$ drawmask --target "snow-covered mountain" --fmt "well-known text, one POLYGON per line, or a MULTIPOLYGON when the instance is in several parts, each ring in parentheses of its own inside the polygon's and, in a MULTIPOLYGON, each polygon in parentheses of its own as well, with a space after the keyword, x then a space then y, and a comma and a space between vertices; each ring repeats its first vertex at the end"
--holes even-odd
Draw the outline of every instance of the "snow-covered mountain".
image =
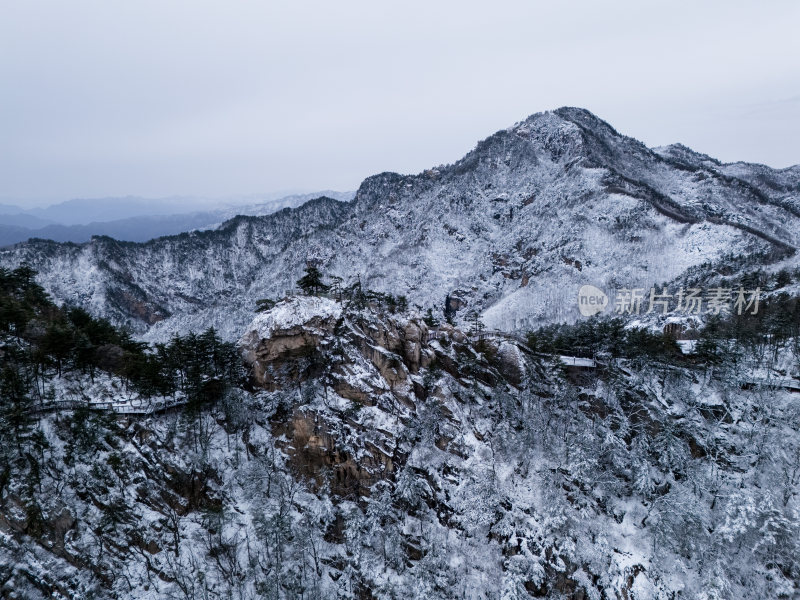
MULTIPOLYGON (((149 346, 81 309, 54 306, 28 268, 0 272, 0 598, 44 598, 349 600, 726 599, 797 598, 800 588, 800 308, 797 299, 799 272, 779 271, 760 315, 707 322, 685 355, 670 332, 654 333, 610 318, 544 328, 523 336, 443 323, 392 295, 367 293, 362 286, 259 303, 259 311, 229 344, 210 329, 149 346)), ((407 231, 390 229, 392 190, 404 189, 407 179, 386 175, 365 184, 356 206, 322 198, 266 218, 241 217, 216 230, 143 245, 102 240, 92 246, 51 245, 54 266, 67 248, 77 252, 64 281, 80 271, 90 287, 103 281, 107 293, 84 299, 100 313, 109 298, 147 322, 161 317, 150 295, 178 283, 164 298, 180 308, 149 331, 171 322, 182 327, 232 306, 230 332, 246 307, 235 290, 254 290, 267 265, 293 267, 310 256, 331 271, 350 257, 375 286, 416 285, 417 299, 432 285, 420 268, 447 270, 450 234, 430 224, 448 181, 461 182, 450 168, 420 179, 403 202, 429 216, 407 231), (402 260, 413 261, 414 247, 380 248, 406 235, 419 236, 418 263, 388 275, 402 260), (173 280, 160 283, 138 271, 149 259, 173 280), (201 290, 210 308, 193 309, 201 290)), ((760 254, 692 268, 680 277, 725 276, 746 264, 788 260, 790 243, 719 222, 680 206, 689 215, 676 231, 652 214, 649 238, 684 244, 693 227, 706 226, 693 239, 726 226, 760 254)), ((558 234, 578 248, 596 249, 603 240, 579 220, 552 228, 532 220, 541 248, 525 265, 565 252, 550 240, 558 234)), ((524 230, 503 214, 509 241, 499 228, 464 235, 463 272, 483 248, 507 249, 524 230)), ((543 268, 527 285, 498 269, 512 295, 566 275, 543 268)), ((449 228, 492 223, 463 207, 449 212, 449 228)), ((637 248, 632 225, 609 240, 631 261, 637 248)), ((450 297, 476 304, 482 297, 465 288, 450 297)), ((582 253, 567 266, 580 273, 592 268, 582 253)), ((318 290, 316 272, 308 270, 303 287, 318 290)), ((728 251, 725 240, 702 248, 728 251)), ((563 202, 572 219, 583 213, 563 202)))
POLYGON ((488 327, 511 330, 553 320, 571 320, 577 315, 576 292, 586 282, 607 289, 643 287, 670 282, 701 266, 710 274, 718 273, 735 258, 736 267, 793 264, 800 237, 800 166, 781 170, 744 163, 724 164, 679 145, 653 149, 623 135, 585 109, 563 108, 532 116, 483 140, 461 160, 414 175, 383 173, 366 179, 350 204, 323 197, 269 216, 233 218, 214 231, 188 233, 136 244, 100 237, 81 245, 34 241, 0 252, 0 264, 11 267, 27 261, 39 272, 39 280, 57 301, 72 302, 131 327, 147 339, 162 339, 173 333, 214 325, 227 338, 234 339, 249 321, 257 298, 281 298, 293 285, 310 259, 325 273, 377 290, 406 295, 412 304, 439 307, 450 293, 467 309, 479 308, 488 327))

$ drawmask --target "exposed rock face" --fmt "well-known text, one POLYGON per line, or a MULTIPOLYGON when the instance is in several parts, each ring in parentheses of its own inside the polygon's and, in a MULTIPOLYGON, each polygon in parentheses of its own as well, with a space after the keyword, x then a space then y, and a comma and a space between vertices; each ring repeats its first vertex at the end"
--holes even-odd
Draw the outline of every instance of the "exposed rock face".
POLYGON ((333 474, 331 485, 332 491, 340 496, 369 495, 371 486, 381 478, 392 478, 396 472, 395 463, 398 458, 394 451, 396 444, 395 437, 387 432, 367 431, 353 420, 347 419, 345 427, 345 436, 352 435, 361 443, 357 453, 346 450, 347 441, 340 428, 319 412, 299 409, 294 411, 289 422, 276 424, 275 433, 283 434, 289 440, 283 447, 289 456, 297 473, 318 483, 322 482, 324 469, 330 469, 333 474))
POLYGON ((519 348, 516 344, 505 341, 500 344, 498 351, 498 357, 500 361, 500 368, 503 375, 511 382, 518 385, 523 380, 525 373, 525 363, 519 348))
MULTIPOLYGON (((437 426, 443 431, 434 441, 441 450, 459 452, 452 443, 455 433, 445 433, 447 420, 453 420, 453 396, 430 379, 430 367, 438 363, 453 377, 464 377, 462 359, 469 355, 471 367, 482 381, 494 381, 503 376, 472 348, 468 336, 450 325, 443 325, 433 336, 419 314, 395 315, 380 311, 380 307, 352 308, 325 298, 299 297, 284 301, 256 317, 240 340, 242 356, 250 367, 254 383, 270 391, 296 389, 301 397, 304 386, 323 384, 324 406, 297 405, 273 421, 274 435, 286 440, 284 447, 298 472, 315 481, 325 468, 334 472, 334 491, 342 495, 367 495, 372 485, 380 478, 392 478, 405 456, 397 433, 420 412, 420 403, 433 403, 442 420, 437 426), (418 374, 423 371, 429 374, 426 381, 418 374)), ((509 374, 508 381, 521 381, 524 361, 513 341, 503 341, 501 370, 509 374)), ((482 339, 481 344, 495 352, 495 346, 482 339)))
POLYGON ((464 298, 469 294, 462 290, 455 290, 447 295, 445 301, 445 306, 446 310, 453 314, 462 309, 467 304, 464 298))
POLYGON ((341 305, 329 299, 313 297, 294 297, 257 316, 240 340, 243 359, 253 370, 253 377, 256 383, 268 389, 274 389, 280 382, 280 374, 286 375, 286 367, 293 365, 297 367, 303 359, 308 359, 320 345, 324 337, 332 332, 341 313, 341 305))

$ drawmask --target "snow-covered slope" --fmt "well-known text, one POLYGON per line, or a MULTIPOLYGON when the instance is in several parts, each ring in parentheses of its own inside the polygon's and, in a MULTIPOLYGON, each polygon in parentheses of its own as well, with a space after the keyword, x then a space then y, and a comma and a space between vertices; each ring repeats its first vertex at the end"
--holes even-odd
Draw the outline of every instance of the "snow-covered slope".
MULTIPOLYGON (((799 365, 797 351, 743 353, 714 367, 691 362, 616 358, 599 369, 542 356, 504 336, 472 337, 448 324, 431 333, 420 314, 307 297, 290 299, 255 317, 240 346, 253 377, 246 389, 230 386, 217 402, 185 412, 170 411, 143 417, 110 419, 96 410, 37 412, 35 431, 18 446, 9 427, 0 455, 0 537, 0 598, 43 598, 352 600, 719 599, 798 598, 800 575, 800 409, 786 378, 796 385, 799 365)), ((125 385, 120 377, 103 375, 95 382, 74 370, 68 383, 75 398, 97 398, 125 385)), ((62 388, 67 380, 46 369, 40 374, 43 391, 62 388)))
POLYGON ((350 204, 321 197, 296 209, 258 218, 234 218, 215 232, 185 234, 133 245, 99 237, 81 246, 32 241, 0 253, 0 265, 11 266, 27 261, 40 272, 39 280, 57 300, 75 303, 129 326, 147 339, 163 339, 173 332, 213 325, 233 340, 251 318, 255 299, 282 297, 301 274, 307 260, 313 259, 324 273, 380 291, 406 295, 412 304, 440 307, 446 295, 455 293, 467 307, 481 310, 487 327, 512 330, 577 316, 575 294, 587 282, 604 288, 647 287, 676 279, 692 267, 742 256, 741 264, 790 260, 800 242, 799 167, 777 171, 760 165, 724 164, 678 145, 652 150, 582 109, 566 108, 537 114, 485 139, 460 161, 415 175, 384 173, 366 179, 350 204))

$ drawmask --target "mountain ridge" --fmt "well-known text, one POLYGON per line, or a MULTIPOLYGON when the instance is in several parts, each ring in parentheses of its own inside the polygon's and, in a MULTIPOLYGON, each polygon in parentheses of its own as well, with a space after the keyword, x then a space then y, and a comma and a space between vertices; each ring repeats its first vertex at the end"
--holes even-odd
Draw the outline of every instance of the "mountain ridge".
POLYGON ((365 178, 350 204, 341 206, 319 199, 269 216, 230 220, 206 236, 183 234, 125 246, 97 240, 72 248, 34 241, 0 252, 0 265, 13 266, 28 261, 40 272, 40 280, 58 301, 75 303, 154 340, 212 324, 233 340, 247 321, 257 298, 280 297, 292 288, 306 261, 313 260, 327 273, 382 291, 403 294, 420 307, 439 307, 447 295, 457 293, 468 310, 479 310, 488 326, 506 330, 524 329, 535 324, 576 318, 573 294, 586 279, 605 287, 645 287, 678 279, 687 269, 739 253, 761 268, 767 255, 770 262, 793 265, 799 241, 800 169, 778 171, 736 163, 727 166, 674 150, 650 149, 584 109, 566 107, 533 115, 480 141, 460 160, 412 175, 384 172, 365 178))
MULTIPOLYGON (((52 221, 45 221, 26 212, 14 215, 0 214, 0 247, 8 246, 35 238, 63 242, 85 243, 93 236, 107 236, 123 241, 145 242, 149 240, 194 230, 213 229, 238 215, 263 216, 287 207, 296 207, 308 200, 324 195, 346 202, 352 197, 353 192, 335 192, 329 191, 312 194, 298 194, 261 201, 253 204, 224 204, 217 208, 174 213, 168 212, 175 206, 161 207, 155 213, 139 214, 143 200, 138 198, 139 205, 131 209, 112 208, 123 214, 127 211, 134 215, 112 220, 101 220, 85 222, 85 217, 74 219, 82 222, 78 224, 68 224, 52 221)), ((125 199, 95 199, 85 202, 96 211, 101 207, 95 206, 106 202, 121 202, 125 199)), ((56 208, 69 205, 72 200, 48 208, 56 208)), ((156 200, 148 201, 151 204, 157 204, 156 200)))

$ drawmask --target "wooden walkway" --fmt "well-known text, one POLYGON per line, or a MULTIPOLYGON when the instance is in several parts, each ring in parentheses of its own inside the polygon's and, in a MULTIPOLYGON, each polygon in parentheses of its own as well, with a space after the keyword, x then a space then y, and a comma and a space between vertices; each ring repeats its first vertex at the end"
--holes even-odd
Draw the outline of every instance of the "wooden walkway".
POLYGON ((754 387, 759 387, 771 389, 783 389, 795 393, 800 393, 800 383, 797 379, 785 378, 749 377, 748 377, 740 381, 740 387, 743 389, 751 389, 754 387))
POLYGON ((182 398, 159 398, 161 399, 143 400, 102 401, 66 400, 38 404, 33 408, 33 412, 49 412, 61 410, 72 410, 80 408, 126 415, 140 415, 144 416, 153 414, 186 404, 186 400, 182 398))

